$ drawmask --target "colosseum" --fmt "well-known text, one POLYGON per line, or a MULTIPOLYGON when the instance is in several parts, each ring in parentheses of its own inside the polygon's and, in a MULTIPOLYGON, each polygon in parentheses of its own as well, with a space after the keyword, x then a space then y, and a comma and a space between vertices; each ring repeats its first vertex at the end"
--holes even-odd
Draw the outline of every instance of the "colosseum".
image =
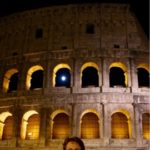
POLYGON ((130 4, 97 3, 86 3, 82 4, 72 4, 47 7, 29 10, 8 15, 0 18, 0 90, 0 150, 62 150, 62 144, 65 137, 76 136, 80 137, 84 142, 87 150, 148 150, 150 147, 150 125, 149 76, 150 71, 149 66, 149 50, 148 39, 143 30, 134 13, 130 11, 130 4))

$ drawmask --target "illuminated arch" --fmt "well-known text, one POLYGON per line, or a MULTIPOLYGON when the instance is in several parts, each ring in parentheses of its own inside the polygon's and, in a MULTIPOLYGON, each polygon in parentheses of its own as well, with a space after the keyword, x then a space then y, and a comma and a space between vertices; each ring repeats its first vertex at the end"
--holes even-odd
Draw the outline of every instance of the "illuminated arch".
MULTIPOLYGON (((81 82, 82 86, 85 86, 83 84, 86 82, 82 83, 84 81, 82 81, 83 77, 83 72, 86 68, 90 67, 94 68, 97 73, 95 74, 97 79, 96 83, 94 83, 95 86, 98 86, 99 84, 99 68, 97 64, 93 62, 88 62, 82 65, 80 73, 80 77, 82 82, 81 82), (97 74, 97 75, 96 76, 96 74, 97 74)), ((93 84, 93 82, 91 83, 93 84)))
POLYGON ((69 113, 62 109, 59 109, 55 111, 51 114, 51 119, 53 120, 57 114, 62 113, 64 113, 69 116, 69 113))
POLYGON ((31 86, 31 83, 32 75, 35 71, 42 70, 43 71, 44 70, 42 66, 38 65, 36 65, 32 67, 28 70, 26 80, 26 86, 27 90, 29 90, 31 86))
POLYGON ((126 88, 128 85, 128 69, 123 63, 119 62, 116 62, 112 63, 109 67, 110 70, 112 67, 116 67, 120 68, 124 71, 125 81, 126 88))
POLYGON ((100 119, 100 116, 98 112, 94 109, 87 109, 83 111, 80 117, 80 121, 85 114, 90 112, 96 114, 99 119, 100 119))
POLYGON ((34 110, 31 110, 27 112, 23 115, 21 127, 21 139, 38 139, 39 135, 40 120, 38 112, 34 110), (32 120, 31 122, 34 122, 31 126, 30 124, 30 118, 32 120), (35 118, 35 121, 34 120, 35 118))
POLYGON ((139 64, 137 68, 143 68, 149 72, 150 74, 150 66, 149 65, 145 63, 140 63, 142 64, 139 64))
POLYGON ((51 125, 52 139, 63 139, 69 136, 70 134, 70 128, 69 119, 69 115, 66 111, 62 110, 58 110, 54 112, 53 112, 51 116, 51 125))
POLYGON ((143 138, 146 139, 150 139, 150 113, 143 113, 142 116, 142 126, 143 138))
POLYGON ((86 110, 81 114, 80 119, 80 130, 81 138, 87 139, 91 139, 100 138, 100 120, 99 115, 97 111, 93 109, 89 109, 87 110, 86 110))
POLYGON ((18 70, 16 69, 11 69, 7 71, 4 76, 3 83, 3 91, 6 92, 8 91, 9 87, 10 79, 13 74, 18 73, 18 70))
POLYGON ((81 68, 81 72, 80 77, 82 77, 82 73, 85 68, 90 67, 95 67, 93 68, 97 69, 99 75, 99 68, 97 64, 93 62, 88 62, 84 64, 83 64, 81 68))
POLYGON ((130 115, 128 111, 124 109, 120 109, 118 110, 113 112, 111 115, 112 120, 111 121, 111 127, 112 131, 111 131, 113 139, 114 138, 122 138, 120 139, 125 138, 132 138, 132 126, 131 119, 130 115), (113 118, 115 115, 119 114, 118 115, 120 114, 120 117, 122 117, 126 120, 120 119, 121 120, 115 120, 118 118, 117 117, 113 118), (121 125, 122 125, 125 127, 122 127, 124 128, 120 127, 120 124, 118 124, 117 125, 116 121, 118 122, 119 121, 121 121, 121 125), (116 119, 114 120, 112 119, 116 119), (114 123, 115 122, 115 125, 114 123))
POLYGON ((54 88, 56 84, 56 74, 59 69, 66 68, 70 70, 71 72, 71 69, 69 65, 67 64, 61 63, 63 64, 59 64, 56 66, 55 67, 53 70, 53 77, 52 81, 53 83, 52 82, 53 86, 54 88))
MULTIPOLYGON (((13 115, 9 112, 4 112, 0 114, 0 139, 2 139, 4 132, 5 120, 9 117, 13 115)), ((11 130, 11 132, 12 132, 12 131, 11 130)))

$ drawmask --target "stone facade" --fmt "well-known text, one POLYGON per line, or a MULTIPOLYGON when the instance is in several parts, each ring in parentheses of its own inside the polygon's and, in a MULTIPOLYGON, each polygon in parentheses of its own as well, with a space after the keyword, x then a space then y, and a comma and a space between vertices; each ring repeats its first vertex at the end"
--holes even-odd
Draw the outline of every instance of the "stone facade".
POLYGON ((50 125, 51 117, 55 112, 60 111, 68 113, 71 128, 70 135, 81 136, 81 130, 80 126, 81 118, 86 112, 92 112, 99 117, 100 127, 100 137, 95 139, 83 139, 87 150, 126 150, 149 150, 149 140, 143 138, 142 127, 142 114, 150 111, 149 104, 149 95, 150 89, 147 87, 138 87, 137 67, 149 68, 149 52, 148 41, 139 23, 127 4, 102 4, 96 3, 94 4, 77 4, 61 6, 54 6, 23 12, 0 18, 0 83, 0 115, 4 112, 10 112, 14 119, 13 138, 9 140, 0 140, 0 150, 26 150, 30 149, 43 150, 61 150, 63 139, 53 139, 51 133, 50 125), (38 112, 40 116, 40 134, 39 139, 33 140, 21 139, 20 134, 23 115, 30 110, 34 110, 38 112), (111 137, 111 117, 114 112, 127 112, 131 125, 131 133, 130 138, 124 139, 115 139, 111 137), (98 87, 92 87, 82 88, 81 83, 81 70, 82 66, 89 62, 97 65, 99 80, 98 87), (109 87, 109 72, 111 64, 115 65, 115 63, 124 64, 128 78, 126 87, 109 87), (55 87, 53 84, 53 69, 59 64, 66 64, 70 66, 71 80, 71 85, 69 88, 63 87, 55 87), (37 65, 42 66, 44 73, 43 88, 38 90, 28 90, 26 81, 28 71, 31 67, 37 65), (18 88, 16 92, 7 93, 4 89, 4 80, 6 72, 11 69, 17 69, 19 73, 19 77, 18 88))

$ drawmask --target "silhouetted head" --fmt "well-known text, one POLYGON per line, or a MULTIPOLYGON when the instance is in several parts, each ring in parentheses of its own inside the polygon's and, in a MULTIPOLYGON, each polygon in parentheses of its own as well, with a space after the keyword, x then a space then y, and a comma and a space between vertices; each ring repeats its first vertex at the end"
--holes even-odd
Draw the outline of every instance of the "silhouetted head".
POLYGON ((63 144, 63 150, 85 150, 85 147, 83 142, 80 138, 76 137, 72 137, 70 138, 66 138, 63 144))

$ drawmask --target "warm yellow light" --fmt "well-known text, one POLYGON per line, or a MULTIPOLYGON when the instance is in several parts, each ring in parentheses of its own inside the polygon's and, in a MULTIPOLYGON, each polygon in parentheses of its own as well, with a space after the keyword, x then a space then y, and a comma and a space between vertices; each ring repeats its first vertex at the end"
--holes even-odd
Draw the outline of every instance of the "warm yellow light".
POLYGON ((83 64, 81 68, 80 78, 81 76, 82 78, 82 73, 85 68, 90 67, 94 67, 98 72, 99 75, 99 68, 97 64, 93 62, 88 62, 84 64, 83 64))
POLYGON ((27 90, 29 90, 31 86, 31 78, 33 73, 38 70, 44 70, 42 66, 38 65, 32 67, 28 70, 26 80, 26 86, 27 90))
POLYGON ((11 69, 7 71, 4 76, 3 83, 3 91, 6 92, 8 91, 10 79, 12 75, 18 72, 18 70, 16 69, 11 69))
POLYGON ((150 139, 150 114, 148 113, 144 113, 142 116, 142 122, 143 134, 143 138, 146 139, 150 139))
POLYGON ((86 112, 88 113, 84 113, 83 117, 82 115, 81 124, 81 138, 89 139, 94 138, 99 138, 100 136, 99 132, 100 134, 99 127, 100 127, 99 120, 98 116, 94 113, 92 112, 86 112))
POLYGON ((112 63, 109 67, 109 69, 113 67, 117 67, 121 68, 124 72, 125 80, 125 85, 128 86, 128 69, 123 63, 119 62, 116 62, 112 63))
POLYGON ((121 112, 117 112, 112 115, 111 125, 112 129, 111 127, 112 131, 112 138, 120 138, 120 139, 124 138, 128 138, 130 137, 129 132, 129 122, 127 116, 121 112))
POLYGON ((26 130, 27 134, 26 139, 34 139, 32 140, 40 138, 39 137, 40 122, 40 119, 38 114, 33 114, 35 115, 30 116, 28 120, 27 128, 27 132, 26 130))
POLYGON ((0 139, 2 139, 3 132, 5 123, 4 123, 7 117, 11 116, 13 115, 9 112, 4 112, 0 114, 0 139))
MULTIPOLYGON (((32 110, 27 112, 23 115, 21 127, 21 139, 25 139, 26 137, 27 128, 28 122, 29 117, 30 117, 35 114, 37 114, 39 113, 34 110, 32 110)), ((27 132, 27 134, 28 134, 28 133, 27 132)))
POLYGON ((57 139, 62 139, 70 135, 70 130, 69 117, 68 113, 63 110, 58 110, 54 112, 51 116, 51 124, 52 138, 57 139))
POLYGON ((0 114, 0 122, 4 122, 5 120, 8 116, 12 116, 13 115, 9 112, 4 112, 0 114))
POLYGON ((70 66, 67 64, 62 64, 64 63, 60 64, 59 64, 56 66, 55 67, 53 70, 53 78, 52 83, 53 81, 53 86, 54 88, 56 83, 55 82, 56 78, 56 74, 59 69, 66 68, 70 70, 71 70, 70 66))
POLYGON ((142 63, 138 65, 138 68, 143 68, 149 72, 150 74, 150 66, 148 64, 142 63))

